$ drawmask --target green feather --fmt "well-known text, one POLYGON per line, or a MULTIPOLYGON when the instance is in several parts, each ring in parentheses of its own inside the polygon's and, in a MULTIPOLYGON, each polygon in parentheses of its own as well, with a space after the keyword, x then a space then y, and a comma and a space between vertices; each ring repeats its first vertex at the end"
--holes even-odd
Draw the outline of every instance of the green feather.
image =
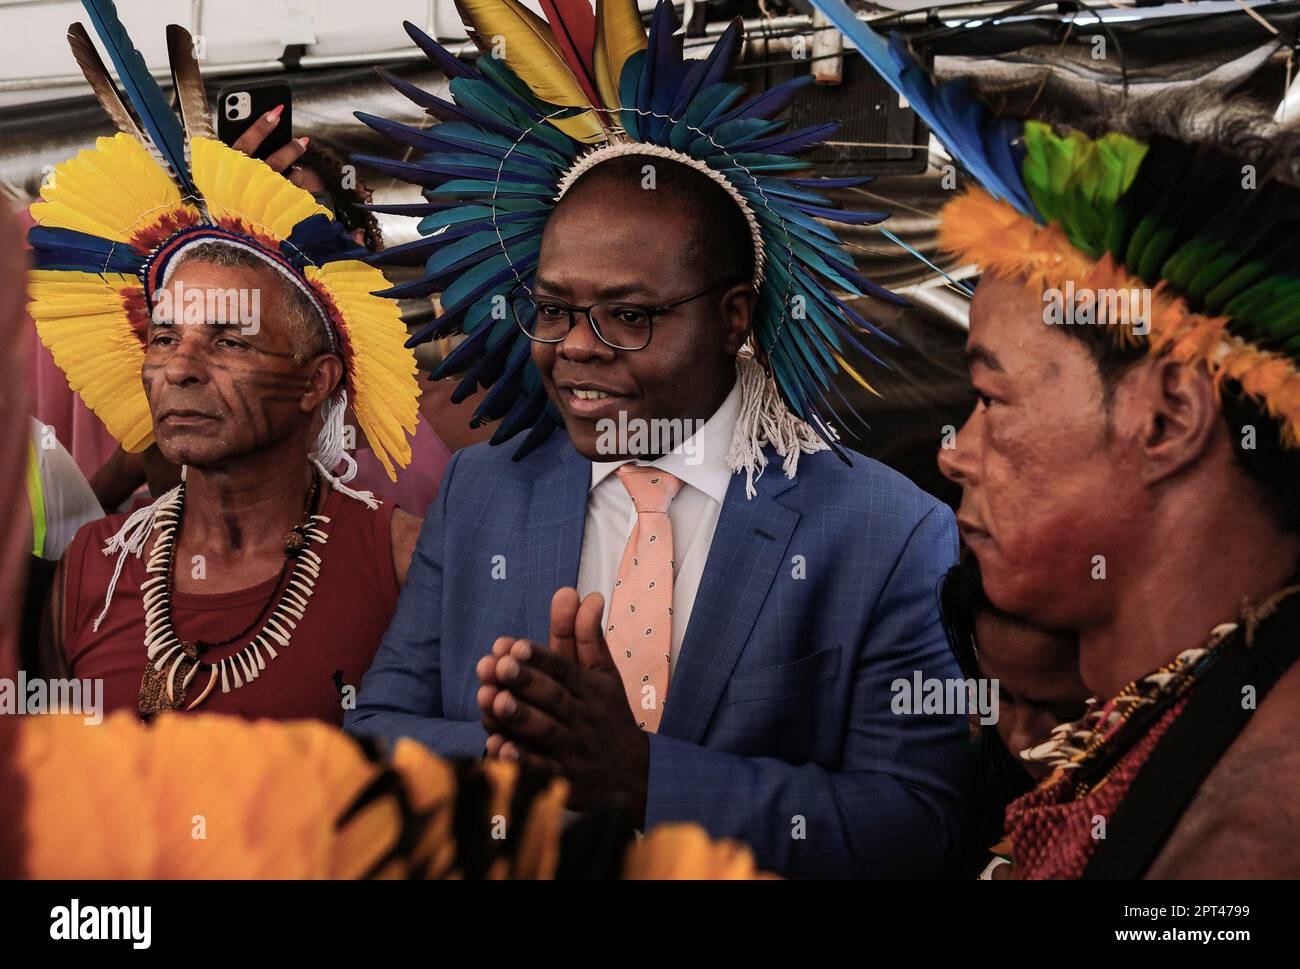
POLYGON ((1101 256, 1114 232, 1113 223, 1117 201, 1133 182, 1148 147, 1125 135, 1110 133, 1095 141, 1076 131, 1058 137, 1047 124, 1031 121, 1026 123, 1024 134, 1026 152, 1022 170, 1027 190, 1045 221, 1058 223, 1071 243, 1093 259, 1101 256))

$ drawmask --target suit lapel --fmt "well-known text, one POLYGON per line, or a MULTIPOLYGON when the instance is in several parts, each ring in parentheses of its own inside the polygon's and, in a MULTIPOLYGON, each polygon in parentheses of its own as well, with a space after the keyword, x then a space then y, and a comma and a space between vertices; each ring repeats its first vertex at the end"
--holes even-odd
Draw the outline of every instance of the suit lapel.
POLYGON ((585 525, 588 493, 591 479, 591 463, 580 455, 562 433, 558 432, 555 457, 537 477, 533 487, 527 529, 526 636, 536 642, 546 644, 549 638, 549 607, 554 592, 561 587, 577 585, 581 549, 585 525))
POLYGON ((672 677, 659 733, 694 743, 700 743, 777 573, 801 514, 773 499, 797 483, 785 477, 777 460, 756 483, 758 494, 746 500, 744 473, 733 475, 716 528, 679 657, 679 664, 672 677))

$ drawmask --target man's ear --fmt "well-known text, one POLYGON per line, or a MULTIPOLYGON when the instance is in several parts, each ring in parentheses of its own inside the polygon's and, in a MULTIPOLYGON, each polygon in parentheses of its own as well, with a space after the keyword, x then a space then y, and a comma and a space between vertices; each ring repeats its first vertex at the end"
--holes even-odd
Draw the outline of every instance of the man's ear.
POLYGON ((1165 356, 1152 359, 1142 373, 1135 391, 1143 395, 1146 415, 1141 432, 1144 484, 1150 485, 1172 476, 1201 460, 1214 445, 1216 436, 1222 429, 1222 412, 1219 399, 1209 374, 1198 364, 1181 363, 1165 356))
POLYGON ((744 344, 750 333, 758 297, 752 283, 746 282, 735 285, 724 294, 722 305, 727 324, 725 343, 727 353, 734 356, 744 344))
POLYGON ((314 359, 308 366, 308 383, 299 406, 305 412, 311 412, 317 409, 337 388, 343 376, 343 364, 336 354, 322 354, 314 359))

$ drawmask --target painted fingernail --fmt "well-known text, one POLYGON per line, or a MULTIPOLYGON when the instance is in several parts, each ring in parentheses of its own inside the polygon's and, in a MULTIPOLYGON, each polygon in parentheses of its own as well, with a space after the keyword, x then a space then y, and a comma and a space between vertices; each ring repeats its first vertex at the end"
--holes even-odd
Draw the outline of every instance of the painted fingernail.
POLYGON ((306 148, 310 139, 306 136, 303 136, 295 140, 301 147, 306 148))
POLYGON ((284 105, 278 105, 270 111, 264 116, 264 120, 268 123, 273 123, 277 122, 282 112, 284 105))

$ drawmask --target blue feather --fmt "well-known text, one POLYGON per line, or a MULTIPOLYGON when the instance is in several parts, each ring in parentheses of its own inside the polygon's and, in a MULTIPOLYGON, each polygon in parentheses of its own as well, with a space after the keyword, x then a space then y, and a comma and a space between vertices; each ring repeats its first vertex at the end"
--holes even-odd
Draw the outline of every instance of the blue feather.
POLYGON ((286 240, 279 245, 289 259, 301 268, 309 264, 319 264, 336 260, 364 258, 368 253, 364 246, 357 243, 343 224, 323 213, 318 213, 297 223, 286 240))
POLYGON ((516 276, 528 280, 536 268, 536 258, 540 245, 540 240, 525 240, 505 253, 500 252, 462 274, 447 287, 442 294, 442 304, 445 312, 452 312, 471 304, 505 284, 508 290, 516 285, 516 276))
POLYGON ((553 405, 548 402, 542 414, 522 442, 512 453, 511 458, 513 462, 521 460, 546 441, 555 430, 562 426, 562 421, 553 405))
POLYGON ((472 219, 491 220, 494 216, 497 221, 516 221, 528 218, 536 218, 544 222, 553 206, 542 200, 522 198, 499 198, 480 204, 466 205, 462 204, 454 208, 445 207, 420 214, 425 216, 416 228, 422 234, 429 234, 446 225, 452 225, 472 219))
POLYGON ((539 389, 521 396, 509 413, 504 418, 492 437, 492 444, 498 444, 504 442, 527 427, 536 423, 548 406, 549 400, 544 390, 539 389))
POLYGON ((830 178, 832 177, 820 178, 786 179, 788 184, 809 188, 831 188, 854 187, 874 181, 876 176, 852 176, 854 177, 830 178))
MULTIPOLYGON (((412 266, 425 265, 431 255, 456 241, 481 232, 494 232, 492 219, 478 219, 451 227, 435 235, 428 235, 404 244, 390 247, 369 256, 366 260, 369 264, 377 266, 394 265, 412 266)), ((510 223, 529 221, 535 223, 522 227, 540 233, 545 222, 527 213, 497 216, 496 224, 502 227, 502 238, 509 238, 518 235, 518 231, 508 232, 505 227, 510 223)), ((431 271, 432 267, 425 266, 431 271)))
POLYGON ((721 145, 733 152, 738 152, 743 142, 757 140, 783 128, 786 123, 782 120, 754 118, 752 119, 737 119, 714 126, 707 136, 697 140, 707 144, 711 143, 721 145))
POLYGON ((733 145, 733 150, 774 154, 796 154, 829 139, 841 127, 837 121, 807 128, 792 132, 788 132, 733 145))
POLYGON ((804 170, 811 167, 809 162, 788 156, 741 152, 736 154, 718 155, 705 159, 712 169, 734 169, 735 174, 743 177, 746 172, 776 172, 804 170))
POLYGON ((801 204, 797 206, 801 212, 814 217, 843 224, 864 225, 876 224, 883 221, 889 217, 888 213, 876 211, 849 210, 801 204))
POLYGON ((448 111, 457 116, 468 117, 468 113, 459 108, 452 102, 448 102, 428 92, 414 84, 382 67, 375 67, 377 74, 391 86, 415 104, 431 113, 438 111, 448 111))
POLYGON ((638 141, 644 141, 640 134, 641 117, 635 109, 637 105, 637 95, 647 60, 646 50, 642 49, 629 56, 625 62, 619 81, 619 93, 622 109, 619 113, 621 125, 631 138, 638 141))
POLYGON ((974 291, 969 285, 952 277, 944 270, 935 264, 909 244, 888 230, 882 229, 882 234, 911 254, 930 268, 941 275, 947 282, 964 293, 968 297, 973 296, 974 291))
POLYGON ((490 82, 481 78, 469 79, 457 78, 450 83, 449 87, 458 104, 477 114, 498 118, 502 123, 526 138, 543 143, 566 158, 576 156, 576 143, 553 125, 544 122, 542 114, 535 107, 496 87, 490 82))
POLYGON ((669 145, 678 150, 685 152, 692 142, 708 130, 705 121, 714 111, 724 111, 744 94, 747 88, 739 84, 716 84, 704 90, 687 106, 684 114, 673 126, 669 136, 669 145))
POLYGON ((1037 211, 1026 191, 1020 169, 1007 142, 1007 128, 995 119, 989 119, 986 106, 971 95, 969 78, 961 78, 935 87, 926 74, 908 53, 901 39, 894 34, 888 42, 854 15, 844 0, 811 0, 812 5, 832 22, 891 86, 908 100, 910 106, 926 123, 956 160, 973 175, 983 188, 997 198, 1006 200, 1024 214, 1037 217, 1037 211))
POLYGON ((498 184, 502 187, 515 186, 517 195, 521 192, 543 196, 555 194, 554 179, 546 179, 549 184, 531 180, 542 174, 533 168, 509 162, 500 164, 484 157, 465 154, 440 153, 427 156, 414 162, 404 162, 366 155, 353 156, 357 161, 410 183, 426 186, 431 188, 444 186, 452 180, 480 179, 490 195, 493 184, 498 184), (497 170, 502 171, 507 177, 496 183, 497 170))
MULTIPOLYGON (((451 232, 457 231, 451 227, 473 222, 488 225, 494 220, 499 223, 536 219, 544 223, 551 207, 539 200, 525 200, 525 206, 513 211, 502 206, 486 205, 463 205, 453 209, 446 209, 426 215, 416 227, 422 235, 429 235, 445 227, 451 232)), ((445 237, 448 233, 440 233, 445 237)))
POLYGON ((699 92, 722 82, 738 54, 743 36, 743 26, 740 18, 734 18, 717 41, 707 57, 691 62, 691 66, 669 113, 676 119, 681 117, 684 110, 695 99, 699 92))
POLYGON ((485 327, 466 336, 434 369, 430 375, 432 380, 440 380, 460 373, 482 352, 482 348, 490 335, 490 328, 485 327))
MULTIPOLYGON (((460 204, 454 201, 413 203, 394 203, 390 204, 372 203, 359 204, 357 208, 367 211, 379 213, 420 217, 455 206, 460 204)), ((351 160, 356 160, 356 156, 349 156, 351 160)))
POLYGON ((445 278, 452 273, 467 269, 482 260, 484 253, 499 250, 503 241, 518 240, 522 236, 535 236, 540 246, 541 229, 537 225, 523 225, 501 226, 496 230, 475 232, 441 247, 428 258, 425 268, 427 274, 445 278))
POLYGON ((745 85, 737 83, 721 83, 702 90, 687 108, 679 124, 702 130, 709 130, 717 118, 725 114, 747 93, 748 89, 745 85))
POLYGON ((144 257, 129 246, 71 229, 36 226, 30 229, 27 238, 33 250, 34 268, 65 271, 136 273, 141 269, 144 257))
MULTIPOLYGON (((490 375, 492 379, 484 382, 484 385, 495 384, 474 413, 474 417, 479 420, 495 420, 508 413, 521 388, 523 368, 531 362, 531 341, 520 331, 516 330, 517 343, 512 340, 505 360, 500 363, 501 373, 485 374, 480 371, 480 379, 490 375)), ((497 355, 490 354, 483 359, 497 362, 497 355)))
MULTIPOLYGON (((462 157, 454 153, 470 152, 493 159, 494 164, 503 162, 518 170, 526 169, 544 176, 556 177, 567 164, 566 160, 544 149, 522 144, 516 144, 510 139, 461 122, 442 123, 425 130, 414 128, 357 110, 353 115, 372 129, 424 152, 439 152, 439 158, 447 156, 462 157)), ((428 161, 422 159, 421 163, 428 166, 428 161)))
POLYGON ((652 18, 647 41, 646 56, 637 91, 636 107, 644 112, 651 112, 650 116, 642 115, 639 124, 645 140, 660 144, 664 132, 672 122, 669 116, 688 71, 682 60, 682 37, 674 35, 678 25, 676 13, 670 0, 658 0, 652 18))
POLYGON ((765 92, 746 102, 735 107, 716 118, 710 119, 709 123, 722 124, 734 120, 772 116, 784 110, 802 88, 813 82, 812 76, 807 74, 782 82, 765 92))
POLYGON ((403 26, 409 36, 426 54, 448 78, 462 77, 471 78, 479 76, 474 70, 454 56, 411 22, 404 21, 403 26))
POLYGON ((829 198, 820 194, 795 187, 795 183, 792 179, 776 177, 765 177, 760 180, 762 191, 765 196, 778 198, 783 200, 830 207, 832 204, 829 198))

